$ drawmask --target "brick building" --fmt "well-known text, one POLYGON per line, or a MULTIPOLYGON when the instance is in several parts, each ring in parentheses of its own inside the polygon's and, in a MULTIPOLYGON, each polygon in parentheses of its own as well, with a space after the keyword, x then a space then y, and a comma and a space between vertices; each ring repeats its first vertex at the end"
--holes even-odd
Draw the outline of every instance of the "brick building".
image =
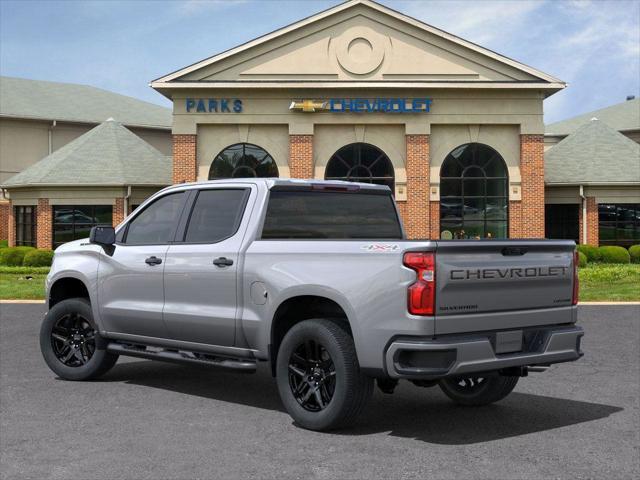
POLYGON ((545 210, 546 236, 550 238, 568 238, 580 243, 596 245, 614 245, 629 246, 640 242, 640 100, 630 97, 624 102, 596 111, 590 112, 547 126, 545 138, 545 210))
POLYGON ((151 86, 173 101, 174 182, 254 175, 365 181, 387 184, 393 190, 410 238, 544 237, 544 144, 543 99, 565 87, 563 81, 368 0, 352 0, 252 41, 153 81, 151 86))
MULTIPOLYGON (((9 244, 28 245, 50 248, 64 241, 85 236, 91 224, 108 222, 119 223, 123 217, 119 212, 124 198, 130 198, 130 204, 138 204, 154 191, 171 181, 171 113, 169 109, 86 85, 0 77, 0 185, 2 189, 0 200, 0 240, 9 240, 9 244), (129 181, 138 175, 140 163, 135 156, 139 149, 152 151, 166 165, 162 185, 139 187, 129 181), (111 116, 119 121, 118 128, 95 129, 111 116), (116 166, 123 171, 113 170, 116 166)), ((154 171, 146 175, 147 179, 158 179, 154 171)))
MULTIPOLYGON (((396 199, 409 238, 541 238, 547 235, 573 238, 574 232, 555 228, 566 203, 575 202, 562 196, 566 186, 554 182, 562 169, 554 168, 549 176, 545 170, 545 150, 557 142, 556 153, 573 132, 544 134, 543 100, 565 87, 565 83, 547 74, 368 0, 351 0, 242 45, 152 81, 151 86, 172 101, 172 166, 167 184, 231 177, 290 177, 372 182, 388 185, 396 199), (545 210, 554 221, 545 225, 545 210)), ((575 221, 592 233, 575 239, 596 244, 598 240, 598 197, 584 199, 587 222, 575 221)), ((15 242, 18 211, 14 205, 8 234, 15 242)), ((40 212, 52 212, 31 197, 39 232, 40 212)), ((623 199, 630 204, 635 204, 632 178, 623 199)), ((18 186, 7 183, 4 188, 15 197, 18 186)), ((121 195, 112 199, 112 209, 118 209, 121 195)), ((636 163, 632 155, 625 168, 632 169, 636 163)), ((585 162, 583 153, 570 161, 585 162)))

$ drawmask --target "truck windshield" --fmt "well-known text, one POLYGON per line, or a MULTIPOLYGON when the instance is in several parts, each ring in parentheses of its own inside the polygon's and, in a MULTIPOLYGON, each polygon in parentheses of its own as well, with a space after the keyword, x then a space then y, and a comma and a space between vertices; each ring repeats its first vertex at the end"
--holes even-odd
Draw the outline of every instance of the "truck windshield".
POLYGON ((397 240, 403 238, 398 216, 391 196, 378 194, 334 192, 284 191, 271 191, 261 239, 364 239, 397 240))

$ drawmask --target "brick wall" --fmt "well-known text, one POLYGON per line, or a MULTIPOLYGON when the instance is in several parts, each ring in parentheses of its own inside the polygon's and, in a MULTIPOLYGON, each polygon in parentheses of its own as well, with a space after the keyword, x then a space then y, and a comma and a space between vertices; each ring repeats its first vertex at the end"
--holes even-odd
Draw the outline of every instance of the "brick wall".
POLYGON ((15 224, 14 209, 12 202, 9 202, 8 220, 7 225, 8 236, 7 237, 8 241, 8 245, 11 247, 15 246, 16 242, 15 224))
POLYGON ((6 202, 0 202, 0 240, 8 240, 9 236, 9 218, 10 214, 11 206, 8 201, 6 202))
POLYGON ((431 225, 429 239, 436 240, 440 238, 440 201, 432 201, 430 204, 430 223, 431 225))
POLYGON ((397 201, 398 212, 399 212, 401 222, 402 222, 406 229, 406 226, 404 222, 404 220, 406 217, 406 201, 397 201))
MULTIPOLYGON (((599 245, 599 220, 598 207, 595 197, 586 197, 587 223, 587 244, 597 246, 599 245)), ((582 206, 580 206, 579 213, 579 243, 583 243, 584 234, 583 233, 583 217, 582 206)))
POLYGON ((404 224, 408 239, 429 238, 430 234, 429 177, 429 135, 419 134, 406 135, 406 144, 407 196, 407 204, 404 224))
POLYGON ((119 197, 115 199, 115 203, 113 207, 112 221, 112 225, 115 227, 124 221, 125 217, 124 202, 124 197, 119 197))
POLYGON ((309 179, 314 178, 313 149, 313 135, 303 135, 293 134, 289 136, 289 165, 291 178, 309 179))
POLYGON ((36 244, 37 248, 51 249, 53 240, 52 235, 52 209, 49 204, 49 200, 41 198, 38 201, 36 212, 36 244))
POLYGON ((197 158, 196 147, 197 135, 187 134, 177 134, 172 136, 173 140, 173 162, 172 179, 174 184, 188 182, 193 182, 197 180, 197 158))
MULTIPOLYGON (((521 138, 520 165, 521 177, 521 211, 520 215, 521 223, 519 229, 521 238, 544 238, 545 233, 544 210, 544 135, 537 135, 523 134, 521 138)), ((517 224, 513 231, 518 230, 517 224)))
POLYGON ((508 234, 509 238, 523 238, 522 231, 522 201, 509 201, 509 232, 508 234))

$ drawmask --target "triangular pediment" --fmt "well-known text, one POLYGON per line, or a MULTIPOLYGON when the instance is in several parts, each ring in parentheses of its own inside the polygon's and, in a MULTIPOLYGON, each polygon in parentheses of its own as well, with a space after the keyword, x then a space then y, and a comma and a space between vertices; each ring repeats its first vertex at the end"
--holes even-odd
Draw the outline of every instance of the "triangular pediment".
POLYGON ((169 83, 248 82, 376 82, 383 86, 387 82, 490 82, 551 83, 562 85, 561 81, 516 62, 368 0, 352 0, 343 4, 236 48, 161 78, 151 84, 159 89, 169 83))

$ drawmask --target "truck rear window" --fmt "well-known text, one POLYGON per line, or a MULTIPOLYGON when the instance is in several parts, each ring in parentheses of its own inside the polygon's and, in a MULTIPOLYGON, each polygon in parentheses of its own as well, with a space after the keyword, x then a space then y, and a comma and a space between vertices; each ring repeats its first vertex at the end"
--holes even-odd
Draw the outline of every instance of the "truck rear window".
POLYGON ((292 191, 271 191, 261 239, 402 239, 402 232, 391 195, 359 193, 292 191))

